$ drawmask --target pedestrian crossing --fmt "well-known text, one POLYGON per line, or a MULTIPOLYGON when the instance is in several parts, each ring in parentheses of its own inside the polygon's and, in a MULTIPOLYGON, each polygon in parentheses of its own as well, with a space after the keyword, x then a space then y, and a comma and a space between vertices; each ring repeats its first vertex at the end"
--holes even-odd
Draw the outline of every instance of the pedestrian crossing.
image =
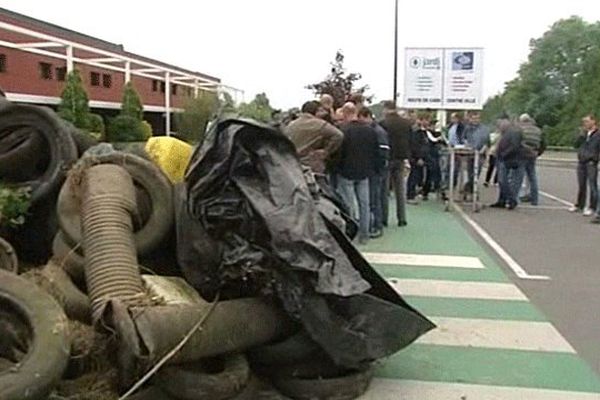
POLYGON ((410 214, 415 223, 406 228, 391 228, 382 239, 372 242, 361 251, 370 262, 407 301, 439 326, 404 350, 384 361, 378 366, 376 378, 361 400, 600 400, 600 379, 578 355, 573 347, 530 301, 520 289, 510 281, 495 261, 468 233, 453 216, 440 212, 422 209, 410 214), (438 240, 442 231, 446 234, 445 240, 438 240))

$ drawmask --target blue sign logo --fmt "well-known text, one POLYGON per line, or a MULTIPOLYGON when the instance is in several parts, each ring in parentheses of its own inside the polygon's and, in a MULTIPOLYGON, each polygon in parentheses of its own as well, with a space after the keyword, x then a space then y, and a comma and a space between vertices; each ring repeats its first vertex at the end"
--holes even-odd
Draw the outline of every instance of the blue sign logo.
POLYGON ((472 71, 474 67, 474 52, 452 52, 452 71, 472 71))

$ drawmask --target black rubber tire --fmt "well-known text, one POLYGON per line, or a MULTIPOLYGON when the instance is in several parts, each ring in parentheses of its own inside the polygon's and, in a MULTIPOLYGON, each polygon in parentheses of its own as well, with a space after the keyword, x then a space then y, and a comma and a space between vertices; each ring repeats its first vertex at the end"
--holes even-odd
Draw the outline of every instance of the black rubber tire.
POLYGON ((47 265, 40 269, 34 269, 23 274, 23 276, 31 280, 37 284, 53 297, 64 310, 66 315, 71 319, 90 324, 92 311, 91 304, 89 297, 76 287, 68 274, 59 266, 50 261, 47 265))
POLYGON ((0 237, 0 269, 2 269, 10 272, 17 273, 19 265, 17 256, 15 251, 11 244, 7 241, 0 237))
POLYGON ((63 234, 60 230, 54 238, 52 246, 53 257, 56 264, 63 268, 76 284, 80 287, 85 284, 85 273, 84 268, 85 264, 84 257, 81 252, 81 247, 75 250, 67 244, 63 234))
POLYGON ((322 352, 321 347, 309 337, 308 333, 303 330, 279 342, 269 344, 252 349, 248 353, 249 359, 253 365, 264 366, 270 366, 287 365, 302 362, 322 352))
POLYGON ((349 400, 354 399, 364 394, 368 388, 373 376, 373 371, 371 367, 358 371, 344 371, 333 368, 329 371, 330 367, 325 365, 322 371, 318 363, 314 364, 307 363, 291 367, 281 368, 271 376, 271 380, 275 388, 284 395, 295 400, 349 400))
POLYGON ((178 400, 171 396, 170 396, 156 386, 150 386, 136 393, 129 397, 129 400, 178 400))
MULTIPOLYGON (((151 162, 134 155, 119 152, 84 158, 86 165, 111 164, 119 165, 126 169, 132 177, 137 188, 146 192, 151 201, 151 210, 145 221, 138 225, 135 234, 136 247, 139 255, 146 255, 160 247, 171 232, 174 222, 173 199, 173 188, 169 180, 159 168, 151 162)), ((57 207, 58 218, 60 227, 64 234, 67 243, 74 246, 82 241, 80 221, 80 204, 73 191, 73 177, 70 177, 60 191, 57 207)), ((137 208, 144 208, 142 204, 137 208)), ((140 199, 139 203, 144 203, 140 199)))
POLYGON ((38 161, 43 151, 45 142, 40 133, 30 127, 18 128, 10 134, 5 136, 0 144, 0 177, 7 182, 19 182, 34 179, 38 168, 38 161))
POLYGON ((27 105, 21 105, 12 103, 0 108, 0 139, 12 133, 16 128, 32 127, 44 137, 50 155, 47 167, 35 180, 20 182, 19 186, 28 187, 32 189, 31 200, 34 205, 43 200, 63 183, 66 176, 66 172, 77 158, 77 151, 74 143, 65 124, 52 110, 47 108, 27 105))
POLYGON ((61 377, 67 366, 69 357, 70 343, 68 337, 68 321, 63 311, 54 299, 34 284, 9 272, 0 270, 0 302, 2 302, 2 310, 13 308, 19 312, 28 326, 32 337, 26 357, 21 362, 19 368, 6 371, 0 371, 0 400, 45 399, 54 385, 61 377))
POLYGON ((231 355, 223 358, 224 368, 222 372, 212 373, 202 370, 202 361, 192 364, 183 364, 164 367, 156 374, 155 384, 166 393, 180 400, 195 400, 200 399, 223 400, 230 399, 240 394, 250 381, 250 368, 244 355, 231 355))

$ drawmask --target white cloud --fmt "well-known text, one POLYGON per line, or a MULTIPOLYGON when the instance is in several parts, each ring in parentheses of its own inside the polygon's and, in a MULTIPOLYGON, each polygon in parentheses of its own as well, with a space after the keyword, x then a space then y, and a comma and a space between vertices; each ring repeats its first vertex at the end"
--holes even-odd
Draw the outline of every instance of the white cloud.
MULTIPOLYGON (((393 52, 393 0, 378 0, 370 2, 347 0, 316 1, 234 0, 153 2, 104 0, 100 3, 59 0, 44 2, 33 0, 3 0, 2 7, 113 42, 124 44, 128 50, 180 66, 221 77, 226 83, 245 90, 248 101, 258 92, 266 91, 275 106, 285 108, 299 105, 312 94, 303 87, 325 76, 330 62, 339 48, 345 52, 348 70, 360 72, 378 99, 389 98, 392 92, 393 52)), ((542 34, 556 20, 578 14, 589 20, 600 20, 600 2, 584 0, 561 0, 557 2, 542 2, 522 0, 484 1, 465 0, 445 1, 422 0, 415 2, 400 1, 399 47, 430 46, 480 46, 485 48, 484 92, 487 96, 501 91, 505 82, 513 78, 519 66, 527 57, 529 40, 542 34)), ((399 70, 399 87, 402 88, 402 70, 399 70)))

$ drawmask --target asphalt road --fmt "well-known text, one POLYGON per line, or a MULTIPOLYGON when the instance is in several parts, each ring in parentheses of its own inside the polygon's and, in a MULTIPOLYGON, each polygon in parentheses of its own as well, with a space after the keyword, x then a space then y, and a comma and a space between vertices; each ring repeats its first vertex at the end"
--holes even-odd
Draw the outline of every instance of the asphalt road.
MULTIPOLYGON (((540 208, 522 207, 513 211, 484 208, 479 214, 467 214, 490 234, 494 240, 498 243, 531 275, 545 275, 551 277, 548 281, 519 279, 504 261, 500 263, 508 275, 549 319, 593 369, 600 375, 600 226, 589 224, 589 217, 568 213, 565 205, 542 196, 540 208)), ((538 171, 541 190, 571 202, 576 194, 575 171, 571 168, 541 167, 538 171)), ((496 188, 487 188, 482 195, 486 203, 494 202, 496 188)))

